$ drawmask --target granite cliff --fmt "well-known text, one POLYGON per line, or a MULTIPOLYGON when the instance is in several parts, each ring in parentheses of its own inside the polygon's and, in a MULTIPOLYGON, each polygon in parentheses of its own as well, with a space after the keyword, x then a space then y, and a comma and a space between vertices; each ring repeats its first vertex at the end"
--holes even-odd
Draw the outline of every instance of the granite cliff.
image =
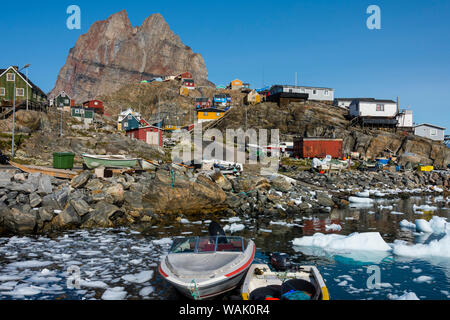
POLYGON ((149 16, 140 27, 132 27, 125 9, 103 21, 97 21, 92 25, 87 34, 80 36, 74 48, 70 49, 68 57, 58 76, 55 87, 51 92, 50 96, 57 95, 62 89, 78 102, 95 98, 100 95, 111 93, 116 91, 125 85, 166 75, 172 75, 187 71, 191 72, 199 85, 212 85, 208 80, 208 74, 204 60, 201 55, 193 52, 191 48, 183 44, 180 38, 172 31, 160 13, 149 16))

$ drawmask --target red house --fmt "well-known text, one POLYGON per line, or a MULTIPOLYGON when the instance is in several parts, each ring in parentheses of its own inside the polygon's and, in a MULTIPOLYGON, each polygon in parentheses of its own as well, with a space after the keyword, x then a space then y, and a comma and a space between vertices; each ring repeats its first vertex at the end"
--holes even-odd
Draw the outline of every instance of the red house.
POLYGON ((148 144, 153 145, 158 145, 163 148, 163 138, 162 129, 152 126, 145 126, 147 127, 142 127, 132 130, 126 132, 126 134, 129 138, 134 139, 140 140, 148 144))
POLYGON ((83 107, 86 108, 90 108, 94 109, 96 113, 103 114, 104 114, 104 109, 103 102, 99 100, 91 100, 83 103, 83 107))
POLYGON ((188 72, 185 72, 180 74, 175 78, 179 80, 188 79, 193 79, 193 75, 192 74, 188 72))
POLYGON ((192 90, 190 89, 195 89, 195 83, 193 79, 183 79, 182 82, 182 86, 186 88, 192 90))

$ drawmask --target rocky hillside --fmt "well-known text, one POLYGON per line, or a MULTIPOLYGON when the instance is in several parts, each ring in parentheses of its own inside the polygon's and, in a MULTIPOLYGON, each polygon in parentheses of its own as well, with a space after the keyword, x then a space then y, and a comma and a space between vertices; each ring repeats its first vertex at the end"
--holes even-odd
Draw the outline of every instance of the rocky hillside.
MULTIPOLYGON (((386 148, 401 156, 400 161, 403 164, 409 161, 413 163, 433 164, 438 167, 446 167, 450 160, 450 149, 443 144, 412 135, 406 135, 401 132, 391 132, 383 130, 363 129, 359 127, 349 126, 349 122, 345 117, 346 112, 338 108, 324 104, 312 102, 305 103, 294 103, 280 109, 276 103, 264 103, 259 105, 247 107, 248 128, 260 129, 280 129, 281 139, 291 141, 294 136, 315 137, 340 138, 344 140, 344 153, 355 151, 368 158, 378 157, 386 148)), ((218 126, 220 130, 244 128, 245 108, 234 108, 218 126)))
MULTIPOLYGON (((60 132, 61 112, 52 110, 47 113, 19 111, 17 115, 16 130, 16 161, 28 164, 47 166, 52 166, 53 152, 75 152, 75 165, 80 167, 82 163, 81 153, 100 154, 121 154, 150 159, 165 159, 165 153, 161 148, 149 145, 139 140, 131 140, 123 134, 116 131, 116 119, 97 116, 96 120, 104 121, 104 126, 100 128, 86 128, 67 113, 63 113, 63 137, 59 136, 60 132)), ((9 134, 3 133, 4 137, 0 137, 0 145, 4 153, 9 155, 11 150, 11 138, 9 134)), ((10 119, 0 120, 0 128, 9 127, 10 119)))
POLYGON ((57 95, 62 89, 77 101, 80 102, 116 91, 124 85, 150 79, 161 76, 177 74, 187 71, 191 72, 199 85, 212 85, 208 80, 208 74, 204 60, 201 55, 193 52, 191 48, 183 44, 179 37, 172 31, 160 13, 149 16, 140 27, 132 27, 127 14, 124 10, 103 21, 94 22, 87 34, 82 35, 70 51, 67 59, 57 78, 56 84, 50 95, 57 95))
POLYGON ((161 118, 166 119, 166 124, 177 125, 187 125, 192 124, 195 114, 194 110, 195 98, 200 97, 207 97, 212 98, 215 94, 224 93, 230 94, 232 98, 232 104, 241 105, 245 95, 239 91, 225 90, 217 90, 212 87, 201 87, 194 90, 190 90, 188 98, 179 94, 180 84, 177 80, 168 82, 157 82, 127 85, 117 91, 110 94, 101 96, 100 99, 104 102, 105 108, 105 112, 109 114, 114 118, 123 110, 130 108, 140 112, 145 120, 158 119, 158 102, 161 118))

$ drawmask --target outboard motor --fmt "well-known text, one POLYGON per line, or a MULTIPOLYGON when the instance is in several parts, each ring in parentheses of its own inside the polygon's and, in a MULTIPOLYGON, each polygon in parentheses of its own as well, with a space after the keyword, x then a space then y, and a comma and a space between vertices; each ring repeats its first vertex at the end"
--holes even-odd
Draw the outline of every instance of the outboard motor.
POLYGON ((218 243, 220 244, 224 244, 228 243, 228 241, 226 237, 225 232, 218 222, 212 221, 209 226, 209 235, 213 237, 218 236, 219 236, 218 243))
POLYGON ((270 258, 270 262, 273 267, 276 271, 285 271, 290 267, 290 263, 288 260, 288 255, 284 253, 273 253, 270 258))
POLYGON ((225 236, 225 232, 221 226, 220 225, 220 224, 214 221, 212 221, 209 226, 209 235, 212 236, 225 236))

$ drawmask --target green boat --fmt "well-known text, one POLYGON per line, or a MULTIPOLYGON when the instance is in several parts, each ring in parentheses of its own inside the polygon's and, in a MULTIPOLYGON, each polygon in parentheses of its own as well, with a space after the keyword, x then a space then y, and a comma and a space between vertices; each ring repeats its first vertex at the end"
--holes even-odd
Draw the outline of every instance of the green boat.
POLYGON ((140 159, 134 158, 128 158, 122 155, 94 155, 82 154, 82 159, 83 157, 84 162, 89 169, 94 169, 99 167, 116 168, 130 168, 138 166, 138 160, 140 159))

